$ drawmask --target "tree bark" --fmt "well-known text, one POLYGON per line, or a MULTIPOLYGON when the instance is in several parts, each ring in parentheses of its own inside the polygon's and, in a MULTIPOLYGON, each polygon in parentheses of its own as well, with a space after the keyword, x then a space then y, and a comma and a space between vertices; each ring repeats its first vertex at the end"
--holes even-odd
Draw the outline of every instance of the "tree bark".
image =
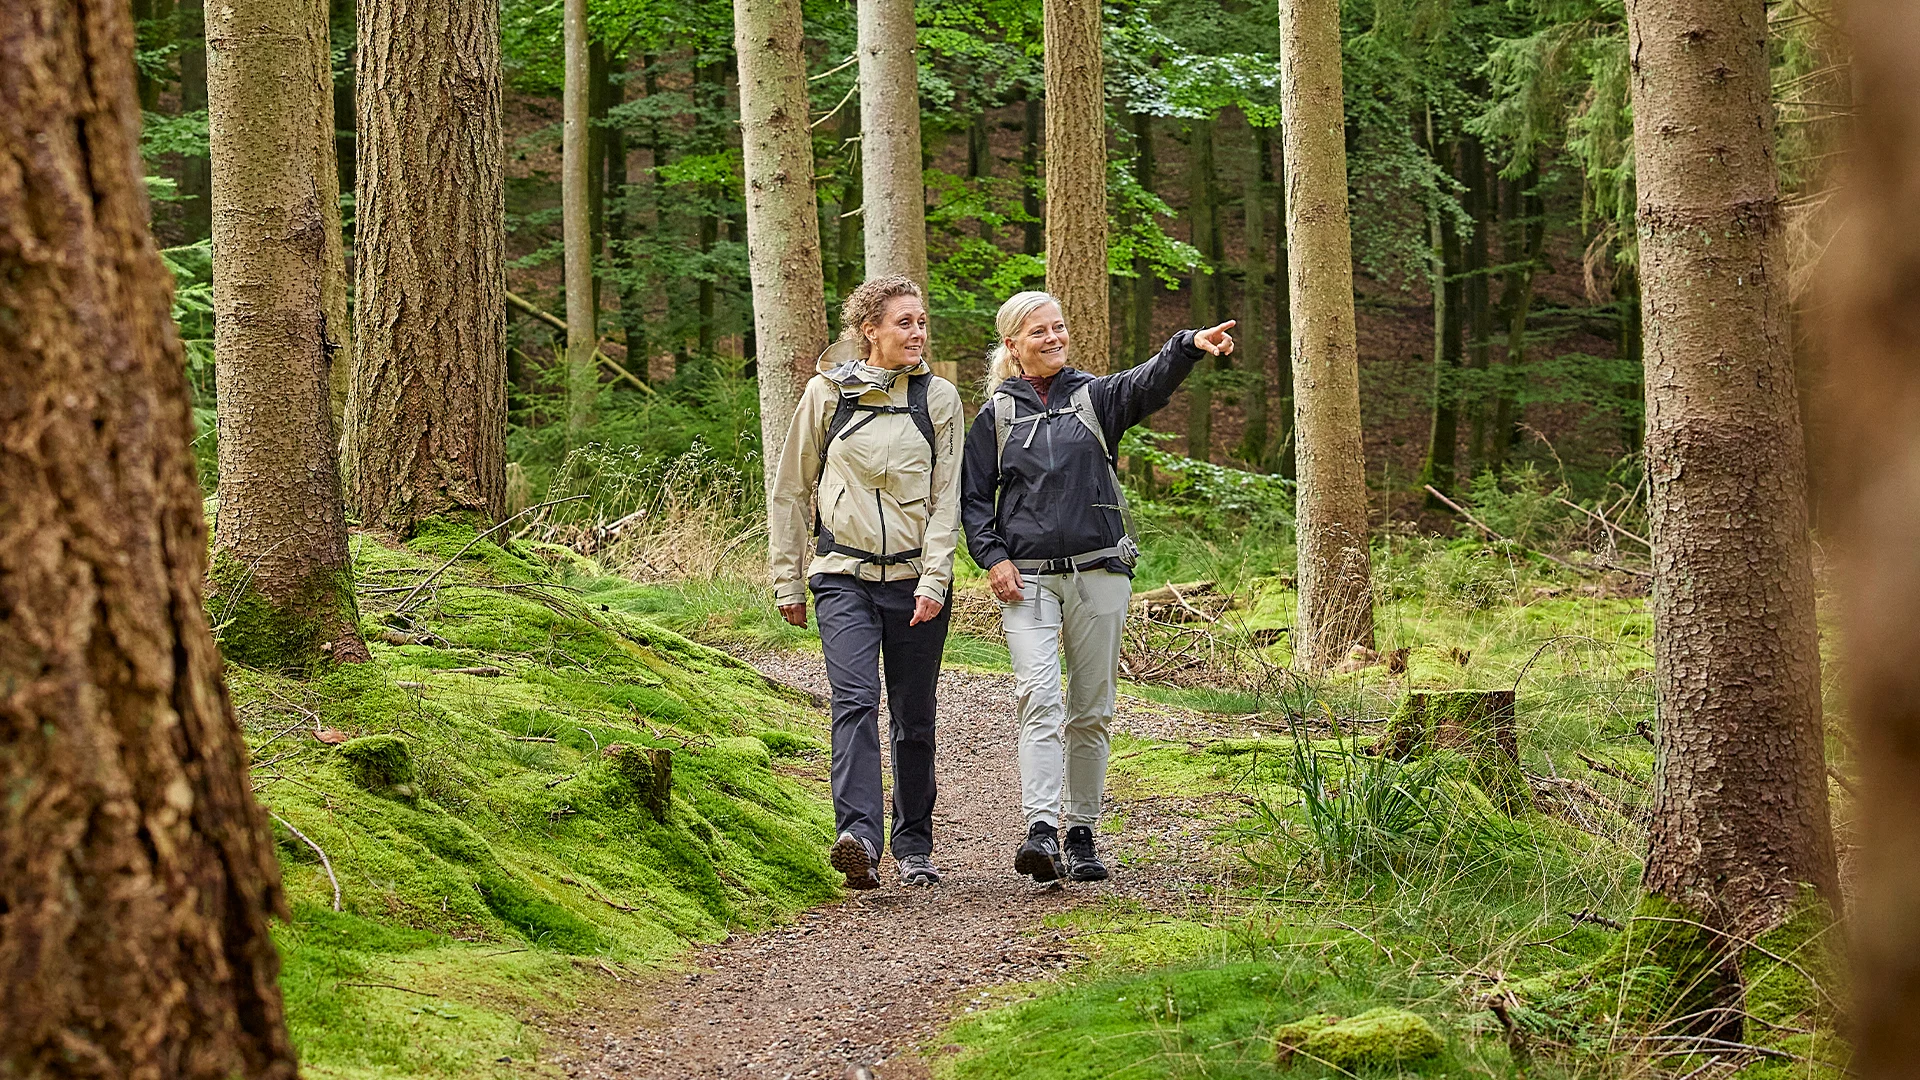
POLYGON ((1651 482, 1658 760, 1644 886, 1709 925, 1750 939, 1778 924, 1809 884, 1830 902, 1838 900, 1824 764, 1819 661, 1805 501, 1804 452, 1787 331, 1787 277, 1775 171, 1765 8, 1763 0, 1632 0, 1628 3, 1646 357, 1648 470, 1651 482))
MULTIPOLYGON (((1157 296, 1156 284, 1148 260, 1137 256, 1133 261, 1134 272, 1132 313, 1135 351, 1117 359, 1115 367, 1131 367, 1145 360, 1158 347, 1154 335, 1154 309, 1157 296)), ((1134 166, 1136 181, 1143 191, 1152 192, 1156 182, 1155 125, 1151 114, 1137 113, 1132 115, 1136 154, 1134 166)))
MULTIPOLYGON (((180 91, 180 113, 185 114, 206 110, 208 96, 204 0, 180 0, 177 10, 178 24, 180 91)), ((178 187, 183 222, 189 242, 211 236, 211 168, 209 158, 195 154, 182 155, 182 174, 178 187)))
POLYGON ((1042 178, 1040 174, 1040 142, 1045 121, 1043 101, 1027 91, 1023 97, 1024 113, 1024 126, 1022 144, 1022 209, 1028 220, 1023 223, 1023 254, 1040 255, 1044 250, 1041 192, 1042 178))
POLYGON ((1273 281, 1275 352, 1279 391, 1278 414, 1289 425, 1278 454, 1278 473, 1288 480, 1296 480, 1296 436, 1292 426, 1295 412, 1294 376, 1291 360, 1291 306, 1288 265, 1289 259, 1289 240, 1286 230, 1287 219, 1285 185, 1282 178, 1273 176, 1270 170, 1273 164, 1271 140, 1263 138, 1260 151, 1263 171, 1269 183, 1274 201, 1274 223, 1276 228, 1273 281))
POLYGON ((1920 737, 1920 640, 1912 633, 1912 614, 1920 594, 1920 464, 1912 449, 1920 439, 1920 318, 1913 301, 1913 283, 1920 274, 1920 240, 1912 226, 1920 206, 1920 10, 1891 0, 1855 0, 1845 6, 1856 106, 1843 224, 1821 269, 1821 327, 1829 364, 1822 462, 1823 518, 1833 523, 1840 556, 1844 669, 1863 782, 1859 808, 1858 889, 1851 930, 1855 963, 1852 1005, 1853 1068, 1864 1077, 1913 1076, 1920 1054, 1920 850, 1920 737))
POLYGON ((1282 0, 1279 11, 1286 203, 1298 474, 1297 510, 1299 607, 1292 636, 1296 664, 1313 671, 1331 666, 1357 645, 1373 645, 1365 466, 1361 436, 1337 0, 1282 0))
POLYGON ((762 423, 763 464, 768 491, 803 386, 813 373, 815 357, 827 341, 822 272, 800 0, 735 0, 736 52, 738 56, 749 259, 758 354, 758 386, 762 423))
POLYGON ((593 260, 591 214, 591 166, 590 139, 592 76, 590 69, 586 0, 563 0, 564 67, 562 176, 563 256, 567 330, 565 364, 568 408, 567 429, 569 444, 577 442, 593 421, 593 407, 599 384, 594 353, 598 343, 593 297, 593 260))
POLYGON ((1243 199, 1245 254, 1243 264, 1243 303, 1236 330, 1238 338, 1236 351, 1243 353, 1250 380, 1245 410, 1246 420, 1240 456, 1254 471, 1266 471, 1268 459, 1269 417, 1269 388, 1264 339, 1264 301, 1268 263, 1264 215, 1265 198, 1261 152, 1267 147, 1264 132, 1256 133, 1255 154, 1247 159, 1243 199))
MULTIPOLYGON (((649 379, 649 350, 644 299, 634 279, 638 269, 628 251, 630 222, 628 189, 629 177, 629 147, 625 128, 613 123, 606 131, 604 186, 605 223, 604 246, 607 262, 615 276, 615 285, 628 369, 643 382, 649 379)), ((627 80, 608 79, 606 111, 624 103, 627 80)), ((631 57, 623 56, 614 58, 610 67, 624 76, 631 57)))
POLYGON ((1466 189, 1465 210, 1472 223, 1469 233, 1462 238, 1461 297, 1463 304, 1462 328, 1466 339, 1465 366, 1479 373, 1467 403, 1470 418, 1469 449, 1469 475, 1479 470, 1488 458, 1488 403, 1482 390, 1491 359, 1492 318, 1488 272, 1489 235, 1493 211, 1489 188, 1487 163, 1483 143, 1475 137, 1467 134, 1460 139, 1461 180, 1466 189))
POLYGON ((226 692, 202 602, 206 531, 189 443, 193 431, 181 351, 169 313, 171 282, 148 232, 129 10, 125 4, 87 0, 17 0, 0 6, 0 33, 9 61, 0 67, 0 145, 18 149, 0 180, 0 430, 0 770, 0 1004, 0 1072, 10 1076, 295 1080, 268 918, 287 913, 271 833, 249 790, 246 747, 226 692))
MULTIPOLYGON (((855 251, 862 239, 860 230, 862 198, 862 178, 860 168, 847 169, 838 200, 835 241, 835 273, 836 311, 829 312, 831 329, 837 334, 838 301, 843 301, 857 285, 855 251)), ((841 135, 843 143, 859 137, 860 122, 857 108, 849 106, 849 111, 843 111, 841 122, 841 135)))
POLYGON ((1046 110, 1046 289, 1058 299, 1073 338, 1072 364, 1097 376, 1109 372, 1111 344, 1107 239, 1105 88, 1102 71, 1101 3, 1097 0, 1043 0, 1046 110))
POLYGON ((324 659, 365 660, 353 590, 330 400, 332 348, 348 331, 327 296, 339 240, 325 210, 337 204, 326 0, 226 0, 208 23, 216 378, 219 398, 219 502, 209 580, 225 653, 233 661, 270 670, 305 671, 324 659))
MULTIPOLYGON (((1213 183, 1214 161, 1213 120, 1199 119, 1192 121, 1188 152, 1188 216, 1191 244, 1199 252, 1202 262, 1191 271, 1189 293, 1189 320, 1197 326, 1211 326, 1217 304, 1213 295, 1218 286, 1219 260, 1214 241, 1217 236, 1217 208, 1213 183)), ((1212 460, 1212 382, 1217 358, 1204 354, 1185 383, 1188 395, 1187 454, 1198 461, 1212 460)))
MULTIPOLYGON (((865 274, 869 278, 896 274, 909 277, 926 290, 929 284, 917 59, 917 33, 914 0, 858 0, 857 9, 861 141, 860 159, 863 171, 865 274)), ((957 361, 932 360, 934 372, 958 384, 957 361)), ((930 339, 928 355, 935 356, 930 339)))
MULTIPOLYGON (((1460 324, 1459 251, 1457 228, 1442 191, 1436 191, 1428 213, 1432 269, 1430 277, 1433 335, 1432 401, 1429 444, 1420 479, 1422 484, 1448 495, 1453 491, 1457 461, 1458 421, 1456 374, 1461 360, 1460 324)), ((1425 114, 1425 136, 1428 152, 1440 174, 1452 175, 1453 146, 1439 141, 1430 106, 1425 114)), ((1437 509, 1443 504, 1429 493, 1424 505, 1429 509, 1437 509)))
POLYGON ((1487 463, 1495 472, 1504 471, 1509 453, 1520 443, 1521 411, 1517 398, 1525 380, 1527 322, 1533 298, 1536 270, 1544 253, 1546 230, 1544 203, 1537 190, 1539 176, 1537 164, 1521 178, 1505 184, 1508 206, 1508 244, 1504 257, 1509 266, 1502 294, 1502 313, 1506 326, 1506 346, 1498 381, 1499 391, 1492 424, 1492 436, 1487 463))
POLYGON ((427 518, 450 516, 492 522, 504 514, 506 386, 502 97, 497 6, 441 0, 360 0, 357 57, 358 148, 356 350, 346 438, 350 504, 363 523, 408 535, 427 518))

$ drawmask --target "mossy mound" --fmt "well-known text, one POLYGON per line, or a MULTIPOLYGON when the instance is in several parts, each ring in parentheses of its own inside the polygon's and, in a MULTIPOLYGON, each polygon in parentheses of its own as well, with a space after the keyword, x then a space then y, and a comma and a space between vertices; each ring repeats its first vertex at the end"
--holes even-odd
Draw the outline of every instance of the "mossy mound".
POLYGON ((840 895, 839 878, 825 863, 832 822, 824 782, 810 782, 804 761, 773 770, 769 745, 823 746, 824 720, 733 659, 611 606, 583 602, 573 587, 591 586, 571 561, 546 570, 536 550, 481 541, 430 584, 400 617, 391 608, 475 535, 470 528, 434 527, 403 549, 356 537, 354 549, 368 627, 406 625, 401 645, 370 636, 371 663, 341 665, 308 682, 235 665, 228 676, 256 758, 261 800, 328 852, 345 911, 331 913, 332 887, 313 850, 276 825, 285 881, 297 914, 286 933, 289 1016, 305 1062, 325 1075, 408 1076, 512 1075, 496 1058, 523 1060, 531 1035, 498 1000, 554 1002, 575 992, 574 956, 594 972, 662 963, 693 942, 765 925, 781 915, 840 895), (443 994, 460 1021, 429 1017, 447 1031, 484 1014, 490 1024, 432 1052, 401 1039, 362 1046, 333 1038, 341 1018, 421 1008, 423 1000, 351 983, 388 982, 443 994), (364 939, 388 932, 418 934, 446 977, 428 986, 364 939), (317 742, 308 732, 317 726, 355 737, 337 747, 317 742), (508 966, 534 980, 506 994, 498 984, 508 966))
POLYGON ((1278 1062, 1285 1067, 1302 1058, 1343 1070, 1414 1066, 1439 1058, 1445 1044, 1426 1018, 1397 1008, 1379 1007, 1347 1019, 1322 1013, 1276 1028, 1273 1034, 1278 1062))

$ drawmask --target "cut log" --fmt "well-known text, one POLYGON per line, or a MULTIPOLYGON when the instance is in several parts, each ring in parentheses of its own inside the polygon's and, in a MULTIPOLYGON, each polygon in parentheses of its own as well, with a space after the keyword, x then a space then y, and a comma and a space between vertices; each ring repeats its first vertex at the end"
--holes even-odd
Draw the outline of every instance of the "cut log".
POLYGON ((1471 778, 1504 813, 1517 814, 1531 808, 1530 790, 1519 764, 1514 690, 1418 690, 1409 692, 1394 712, 1379 748, 1399 760, 1407 760, 1436 748, 1457 751, 1469 762, 1471 778))
POLYGON ((645 807, 656 821, 665 823, 670 809, 672 780, 672 755, 669 749, 657 747, 650 748, 614 743, 601 752, 617 773, 629 783, 638 802, 645 807))

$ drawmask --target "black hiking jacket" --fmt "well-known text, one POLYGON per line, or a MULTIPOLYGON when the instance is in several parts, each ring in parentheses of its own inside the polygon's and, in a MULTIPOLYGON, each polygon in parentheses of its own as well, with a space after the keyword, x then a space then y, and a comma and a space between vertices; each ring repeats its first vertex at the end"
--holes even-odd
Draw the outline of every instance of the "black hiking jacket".
MULTIPOLYGON (((1068 412, 1012 428, 997 467, 995 406, 991 396, 971 424, 964 447, 960 514, 972 559, 984 569, 1007 559, 1048 560, 1073 557, 1117 544, 1125 532, 1110 469, 1094 436, 1077 417, 1068 412)), ((1046 404, 1024 378, 1009 378, 994 391, 1014 399, 1017 417, 1066 407, 1080 387, 1091 383, 1090 398, 1109 447, 1116 454, 1123 432, 1162 408, 1205 353, 1194 345, 1192 330, 1179 332, 1151 360, 1129 370, 1097 377, 1071 367, 1062 368, 1050 386, 1046 404)), ((1118 559, 1108 559, 1105 568, 1131 576, 1131 569, 1118 559)))

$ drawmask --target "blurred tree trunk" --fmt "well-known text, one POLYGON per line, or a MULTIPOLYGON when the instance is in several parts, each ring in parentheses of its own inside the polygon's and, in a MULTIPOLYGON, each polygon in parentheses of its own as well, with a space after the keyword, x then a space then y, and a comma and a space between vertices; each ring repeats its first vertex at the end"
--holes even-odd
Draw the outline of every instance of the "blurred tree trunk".
POLYGON ((594 354, 598 342, 593 277, 593 188, 591 132, 594 78, 587 24, 587 0, 563 0, 564 67, 561 190, 564 255, 563 260, 567 327, 565 361, 568 408, 566 429, 570 446, 579 441, 593 421, 593 407, 599 384, 594 354))
MULTIPOLYGON (((1445 494, 1452 494, 1456 473, 1458 433, 1458 397, 1457 374, 1461 366, 1462 348, 1461 336, 1462 308, 1458 228, 1443 192, 1435 192, 1435 203, 1428 212, 1433 264, 1431 284, 1434 336, 1433 400, 1429 445, 1420 480, 1445 494)), ((1438 141, 1429 109, 1426 124, 1428 150, 1442 173, 1451 175, 1456 146, 1438 141)), ((1424 504, 1431 510, 1442 506, 1439 500, 1429 495, 1424 504)))
POLYGON ((148 232, 129 6, 90 0, 13 0, 0 6, 0 34, 11 60, 0 68, 0 146, 33 148, 0 174, 0 429, 0 686, 0 899, 0 1072, 8 1076, 295 1080, 295 1057, 285 1025, 269 917, 288 914, 267 821, 249 791, 246 746, 224 685, 202 598, 207 543, 182 353, 168 309, 172 283, 148 232))
MULTIPOLYGON (((1642 311, 1639 273, 1634 266, 1621 267, 1614 289, 1620 309, 1617 356, 1632 367, 1639 368, 1644 366, 1644 335, 1642 331, 1642 311)), ((1622 384, 1620 391, 1621 437, 1624 454, 1630 456, 1642 452, 1644 444, 1645 418, 1644 379, 1622 384)))
MULTIPOLYGON (((1188 154, 1188 214, 1191 242, 1202 258, 1190 274, 1189 319, 1198 329, 1213 325, 1219 258, 1213 243, 1218 233, 1214 182, 1213 120, 1200 118, 1191 123, 1188 154)), ((1216 364, 1213 356, 1205 355, 1198 361, 1185 385, 1188 393, 1187 454, 1197 460, 1210 461, 1212 454, 1212 377, 1216 364)))
MULTIPOLYGON (((207 72, 204 0, 180 0, 177 10, 178 60, 180 79, 180 113, 189 114, 207 109, 207 72)), ((208 157, 193 154, 182 155, 182 174, 178 186, 183 223, 190 243, 211 236, 211 167, 208 157)))
MULTIPOLYGON (((615 121, 606 128, 604 183, 605 228, 604 247, 608 266, 613 273, 628 370, 643 382, 650 378, 645 302, 636 280, 638 269, 629 249, 631 226, 629 184, 629 160, 631 151, 625 126, 615 121)), ((603 108, 603 116, 625 103, 631 54, 614 58, 608 67, 613 74, 604 82, 606 98, 603 108)))
POLYGON ((1820 270, 1821 328, 1828 364, 1828 407, 1821 418, 1823 514, 1839 540, 1843 657, 1850 717, 1859 740, 1855 760, 1865 775, 1858 810, 1857 896, 1850 931, 1855 959, 1851 1020, 1856 1074, 1874 1079, 1911 1076, 1920 1057, 1920 851, 1920 705, 1920 638, 1913 633, 1913 613, 1920 599, 1920 456, 1920 312, 1912 286, 1920 270, 1920 96, 1920 9, 1890 0, 1856 0, 1841 7, 1851 45, 1855 147, 1848 159, 1850 191, 1842 193, 1844 223, 1820 270))
POLYGON ((1497 472, 1504 471, 1509 453, 1520 444, 1522 414, 1518 399, 1525 380, 1526 345, 1525 335, 1533 297, 1536 271, 1544 252, 1546 229, 1544 204, 1538 192, 1539 174, 1537 162, 1521 178, 1503 183, 1507 208, 1507 240, 1503 257, 1508 265, 1502 296, 1502 316, 1506 326, 1506 349, 1498 379, 1499 392, 1494 412, 1488 466, 1497 472))
POLYGON ((1046 123, 1046 287, 1059 301, 1073 339, 1072 365, 1097 376, 1109 372, 1112 343, 1109 321, 1106 101, 1103 71, 1100 0, 1044 0, 1046 123))
POLYGON ((1459 144, 1461 177, 1466 195, 1464 208, 1471 222, 1471 230, 1463 239, 1461 297, 1464 305, 1462 327, 1466 339, 1465 366, 1477 373, 1472 394, 1467 403, 1470 417, 1469 452, 1469 475, 1481 468, 1488 459, 1488 404, 1484 391, 1491 355, 1492 319, 1488 270, 1489 238, 1494 210, 1484 145, 1476 136, 1463 135, 1459 144))
MULTIPOLYGON (((862 0, 856 5, 859 67, 862 182, 866 278, 905 275, 926 290, 929 285, 918 78, 914 0, 862 0)), ((956 361, 933 359, 934 373, 958 383, 956 361)), ((927 356, 938 356, 930 335, 927 356)))
POLYGON ((356 70, 358 167, 355 352, 346 434, 349 503, 363 523, 408 536, 425 519, 453 515, 491 524, 504 514, 506 410, 504 188, 498 7, 441 0, 360 0, 356 70))
POLYGON ((1289 261, 1285 183, 1273 174, 1272 138, 1263 130, 1260 145, 1261 166, 1273 200, 1275 235, 1273 284, 1275 351, 1279 391, 1278 414, 1287 427, 1278 456, 1278 474, 1290 481, 1296 478, 1296 439, 1294 430, 1295 402, 1288 261, 1289 261))
POLYGON ((330 102, 328 138, 333 142, 334 187, 324 187, 319 199, 326 224, 327 264, 323 281, 323 301, 330 327, 329 411, 335 446, 334 459, 339 463, 351 382, 355 338, 347 259, 350 242, 346 237, 340 193, 354 191, 353 86, 353 48, 348 44, 345 77, 337 77, 332 67, 332 46, 334 26, 345 26, 351 44, 354 0, 329 0, 326 29, 328 86, 330 102))
MULTIPOLYGON (((1637 221, 1647 342, 1648 455, 1657 703, 1657 764, 1644 884, 1649 894, 1713 929, 1750 940, 1781 924, 1810 885, 1829 903, 1839 901, 1827 795, 1818 646, 1805 500, 1804 451, 1787 330, 1787 275, 1775 168, 1765 6, 1762 0, 1629 0, 1638 199, 1637 221)), ((1676 979, 1708 978, 1710 973, 1675 970, 1676 979)))
MULTIPOLYGON (((173 38, 172 24, 174 7, 170 0, 134 0, 131 8, 140 45, 156 51, 165 47, 173 38)), ((153 76, 142 70, 137 72, 138 97, 142 111, 155 111, 159 105, 159 96, 165 82, 164 78, 153 76)))
POLYGON ((736 50, 738 58, 749 261, 753 298, 764 467, 767 490, 772 490, 774 474, 802 388, 813 373, 815 358, 827 339, 806 72, 801 0, 735 0, 736 50))
MULTIPOLYGON (((985 102, 979 102, 974 106, 973 116, 968 128, 968 176, 977 192, 993 177, 993 162, 985 102)), ((990 222, 983 218, 977 222, 978 236, 992 244, 995 240, 995 230, 990 222)))
MULTIPOLYGON (((847 169, 838 200, 835 242, 835 288, 837 300, 842 302, 857 285, 856 249, 861 243, 862 170, 857 167, 847 169)), ((855 148, 851 153, 858 154, 858 138, 861 126, 857 106, 850 105, 842 112, 840 132, 843 144, 852 143, 855 148)), ((831 319, 837 325, 838 303, 831 319)))
POLYGON ((1023 223, 1023 254, 1040 255, 1044 252, 1041 196, 1040 142, 1044 121, 1044 105, 1041 99, 1026 90, 1022 98, 1024 106, 1024 125, 1022 147, 1022 209, 1028 220, 1023 223))
POLYGON ((1264 213, 1266 194, 1263 184, 1264 169, 1260 152, 1266 148, 1264 132, 1256 132, 1255 153, 1247 159, 1243 198, 1245 254, 1242 264, 1243 284, 1243 304, 1234 333, 1238 339, 1236 352, 1244 355, 1243 366, 1250 376, 1245 407, 1246 420, 1240 456, 1253 471, 1267 472, 1269 429, 1269 388, 1264 336, 1264 303, 1268 263, 1264 213))
POLYGON ((1280 6, 1282 129, 1295 385, 1295 423, 1299 478, 1297 505, 1299 607, 1291 637, 1296 665, 1314 671, 1336 664, 1355 645, 1373 645, 1365 460, 1362 452, 1342 91, 1339 10, 1336 0, 1282 0, 1280 6))
MULTIPOLYGON (((1146 258, 1136 256, 1132 263, 1134 272, 1132 308, 1134 351, 1116 360, 1115 368, 1134 366, 1142 362, 1155 352, 1159 343, 1155 340, 1154 323, 1154 310, 1157 294, 1152 268, 1146 258)), ((1155 128, 1154 119, 1150 114, 1136 113, 1131 116, 1136 152, 1134 165, 1136 182, 1143 191, 1152 193, 1156 182, 1155 128)))
POLYGON ((209 582, 225 655, 251 667, 302 673, 325 659, 364 660, 350 566, 330 397, 332 347, 349 332, 343 322, 344 288, 328 296, 337 275, 337 204, 327 0, 228 0, 215 8, 208 30, 216 374, 219 402, 219 499, 209 582))
MULTIPOLYGON (((721 223, 717 208, 724 195, 718 185, 708 184, 701 187, 703 207, 699 221, 698 243, 708 270, 699 280, 696 304, 697 325, 696 334, 697 349, 702 363, 709 362, 714 348, 717 282, 711 266, 711 254, 719 240, 721 223)), ((699 64, 695 70, 696 96, 698 101, 709 109, 718 110, 725 93, 719 64, 699 64)))

